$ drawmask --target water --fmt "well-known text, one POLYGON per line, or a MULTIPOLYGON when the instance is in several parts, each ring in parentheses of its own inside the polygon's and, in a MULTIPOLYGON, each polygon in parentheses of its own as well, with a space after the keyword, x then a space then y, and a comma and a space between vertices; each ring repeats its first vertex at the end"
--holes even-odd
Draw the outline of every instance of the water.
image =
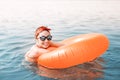
POLYGON ((120 38, 120 5, 120 1, 116 0, 90 0, 92 1, 84 0, 74 0, 76 1, 70 0, 65 0, 57 1, 53 0, 49 1, 47 0, 43 1, 37 0, 28 0, 30 1, 25 0, 15 1, 16 0, 4 1, 1 0, 0 3, 0 80, 52 80, 56 79, 65 80, 119 80, 120 72, 120 55, 119 57, 120 51, 120 42, 119 44, 120 38), (53 40, 56 41, 60 41, 66 38, 80 34, 90 33, 93 32, 102 33, 106 35, 109 39, 110 41, 110 45, 108 50, 99 58, 94 61, 76 66, 75 66, 71 68, 60 70, 53 70, 47 69, 41 66, 37 69, 36 66, 29 64, 24 64, 24 56, 25 54, 31 47, 35 42, 34 37, 34 32, 36 28, 41 25, 49 26, 52 30, 53 40))

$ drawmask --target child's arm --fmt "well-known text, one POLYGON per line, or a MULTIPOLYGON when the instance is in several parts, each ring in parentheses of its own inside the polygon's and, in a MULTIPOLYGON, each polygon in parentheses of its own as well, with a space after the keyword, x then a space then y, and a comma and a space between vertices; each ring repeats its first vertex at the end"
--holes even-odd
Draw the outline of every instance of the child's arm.
POLYGON ((64 45, 65 44, 63 44, 59 42, 60 43, 56 42, 51 42, 51 46, 56 47, 60 47, 64 45))

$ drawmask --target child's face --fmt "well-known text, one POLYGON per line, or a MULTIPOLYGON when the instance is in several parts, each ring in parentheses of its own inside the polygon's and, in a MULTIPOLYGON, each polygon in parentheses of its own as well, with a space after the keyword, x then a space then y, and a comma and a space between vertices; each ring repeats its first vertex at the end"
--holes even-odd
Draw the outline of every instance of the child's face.
POLYGON ((51 33, 47 31, 43 31, 40 33, 39 34, 37 38, 37 41, 38 45, 42 48, 48 48, 50 46, 50 42, 52 38, 51 34, 49 34, 51 33))

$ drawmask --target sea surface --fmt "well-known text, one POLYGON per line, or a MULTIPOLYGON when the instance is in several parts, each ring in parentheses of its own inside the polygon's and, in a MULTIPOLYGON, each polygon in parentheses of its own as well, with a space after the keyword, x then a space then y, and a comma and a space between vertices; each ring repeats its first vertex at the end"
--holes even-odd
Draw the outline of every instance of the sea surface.
POLYGON ((0 0, 0 80, 119 80, 120 78, 120 1, 118 0, 0 0), (51 32, 53 36, 53 41, 58 42, 69 37, 81 34, 94 33, 100 33, 105 34, 108 38, 110 42, 110 44, 108 50, 102 55, 95 60, 82 64, 65 69, 57 70, 52 70, 41 66, 37 67, 36 64, 33 64, 25 62, 24 57, 25 53, 35 44, 34 33, 35 29, 42 25, 43 25, 47 26, 52 29, 51 32))

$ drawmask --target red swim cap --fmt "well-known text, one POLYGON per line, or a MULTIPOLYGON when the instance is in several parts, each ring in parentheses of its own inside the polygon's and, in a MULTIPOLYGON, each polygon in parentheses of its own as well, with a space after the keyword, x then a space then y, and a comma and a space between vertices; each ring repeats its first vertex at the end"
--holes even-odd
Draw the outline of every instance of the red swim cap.
POLYGON ((51 29, 46 27, 47 26, 41 26, 37 28, 35 32, 35 39, 37 39, 37 37, 39 34, 41 32, 45 30, 49 32, 51 29))

